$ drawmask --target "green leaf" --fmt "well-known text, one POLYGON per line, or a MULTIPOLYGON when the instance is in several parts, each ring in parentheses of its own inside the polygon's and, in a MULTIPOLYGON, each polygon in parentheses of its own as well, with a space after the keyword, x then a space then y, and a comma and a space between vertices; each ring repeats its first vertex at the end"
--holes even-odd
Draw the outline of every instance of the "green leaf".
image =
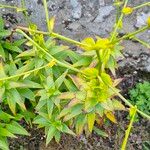
POLYGON ((26 109, 24 102, 21 97, 19 93, 16 89, 12 89, 8 92, 10 92, 10 97, 8 98, 12 100, 10 101, 13 101, 17 103, 23 110, 27 110, 26 109))
POLYGON ((0 149, 5 150, 9 150, 9 148, 8 143, 6 138, 0 137, 0 149))
POLYGON ((5 137, 10 137, 15 138, 17 137, 6 129, 1 127, 0 128, 0 136, 5 137))
POLYGON ((6 76, 3 64, 1 60, 1 57, 0 59, 0 78, 2 78, 6 77, 6 76))
POLYGON ((0 15, 0 30, 1 32, 4 28, 4 22, 2 17, 0 15))
POLYGON ((63 124, 63 129, 61 130, 65 133, 67 133, 71 135, 75 136, 75 133, 71 130, 69 129, 67 125, 63 124))
POLYGON ((92 132, 94 126, 96 114, 94 113, 90 113, 87 115, 88 123, 88 127, 90 132, 92 132))
POLYGON ((67 121, 82 113, 82 108, 84 107, 80 104, 76 105, 71 108, 70 114, 69 112, 67 115, 66 114, 63 120, 66 121, 67 121))
POLYGON ((55 134, 55 140, 58 144, 59 143, 61 136, 60 132, 58 131, 56 131, 55 134))
POLYGON ((0 120, 3 120, 5 122, 9 122, 11 120, 9 119, 14 119, 14 117, 9 114, 4 112, 1 110, 0 111, 0 120))
POLYGON ((92 59, 91 57, 82 57, 80 60, 73 64, 74 67, 87 66, 91 63, 92 59))
POLYGON ((12 51, 15 52, 21 53, 22 51, 19 47, 15 46, 11 43, 7 42, 5 42, 5 44, 4 42, 2 46, 7 49, 12 51))
POLYGON ((82 71, 88 76, 86 77, 92 78, 96 78, 98 75, 98 70, 94 68, 87 68, 82 71))
POLYGON ((11 93, 7 93, 7 102, 9 106, 10 109, 15 116, 16 113, 16 102, 12 97, 11 93))
POLYGON ((28 80, 24 80, 24 82, 22 83, 24 83, 26 88, 36 88, 34 89, 42 88, 42 86, 38 83, 28 80))
POLYGON ((20 125, 16 122, 14 121, 12 121, 11 124, 7 124, 6 127, 6 129, 10 132, 14 134, 25 135, 29 136, 30 134, 20 125))
POLYGON ((84 114, 80 114, 82 115, 77 116, 75 126, 77 135, 81 135, 83 131, 84 127, 85 124, 87 119, 85 115, 84 114))
POLYGON ((56 129, 54 126, 51 126, 48 131, 46 141, 46 147, 55 135, 56 129))
POLYGON ((125 106, 120 102, 117 100, 112 100, 113 106, 115 111, 116 110, 125 110, 125 106))
POLYGON ((7 30, 1 30, 0 33, 0 37, 6 37, 11 35, 11 31, 7 30))
POLYGON ((105 73, 101 73, 101 77, 104 83, 111 86, 112 85, 112 81, 111 77, 107 74, 105 73))
POLYGON ((95 42, 93 38, 89 37, 87 38, 86 38, 82 41, 80 41, 84 44, 86 45, 84 46, 82 46, 80 47, 87 51, 91 50, 95 50, 95 42))
POLYGON ((50 119, 53 111, 54 105, 54 103, 50 100, 52 99, 48 99, 47 102, 47 108, 49 117, 50 119))
POLYGON ((23 44, 28 40, 24 39, 21 39, 19 40, 15 40, 13 43, 13 45, 17 46, 21 46, 23 44))
POLYGON ((55 85, 57 89, 61 86, 64 81, 66 76, 68 72, 68 70, 67 70, 55 81, 55 85))
POLYGON ((107 100, 101 103, 101 105, 104 109, 112 111, 114 110, 113 104, 112 100, 108 99, 107 100))
POLYGON ((0 57, 2 57, 5 62, 5 53, 3 48, 0 42, 0 57))
POLYGON ((33 90, 27 89, 18 89, 18 91, 20 94, 22 96, 32 101, 35 101, 35 96, 33 92, 31 91, 33 90))
POLYGON ((21 53, 17 56, 17 58, 22 57, 30 57, 35 56, 36 52, 35 54, 36 50, 34 50, 30 49, 32 50, 28 50, 21 53))
POLYGON ((99 135, 103 137, 108 137, 109 135, 107 133, 96 127, 94 127, 94 131, 99 135))

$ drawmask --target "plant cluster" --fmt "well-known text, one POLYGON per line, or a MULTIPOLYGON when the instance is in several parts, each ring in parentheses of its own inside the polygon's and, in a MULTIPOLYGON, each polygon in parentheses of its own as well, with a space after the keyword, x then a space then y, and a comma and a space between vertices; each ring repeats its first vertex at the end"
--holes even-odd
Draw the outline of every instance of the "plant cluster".
MULTIPOLYGON (((95 127, 95 123, 102 125, 108 120, 114 123, 118 123, 115 114, 115 110, 126 110, 125 106, 119 101, 118 96, 133 110, 132 123, 136 112, 140 113, 141 115, 150 119, 150 116, 149 116, 135 107, 120 94, 116 86, 121 82, 121 79, 115 79, 117 64, 118 57, 122 57, 122 52, 123 48, 121 45, 122 40, 127 39, 134 38, 136 34, 146 30, 149 28, 149 18, 146 26, 132 33, 127 34, 122 37, 118 37, 118 31, 124 26, 122 25, 123 16, 129 14, 125 11, 130 11, 127 7, 127 0, 126 0, 124 4, 116 3, 115 4, 119 11, 120 17, 116 19, 114 30, 108 38, 103 38, 99 37, 93 38, 89 37, 80 42, 71 39, 63 36, 57 33, 53 32, 55 18, 49 18, 46 0, 43 0, 44 4, 48 29, 48 32, 39 31, 36 25, 30 23, 28 28, 18 26, 13 32, 4 29, 4 23, 2 19, 0 19, 0 97, 1 104, 0 113, 0 148, 4 149, 8 149, 7 137, 16 137, 15 134, 29 135, 29 133, 18 124, 19 120, 23 119, 30 124, 34 123, 40 128, 44 128, 46 137, 46 146, 54 138, 58 143, 62 133, 67 133, 75 136, 79 136, 83 133, 90 134, 94 130, 98 133, 107 136, 101 129, 95 127), (67 46, 57 44, 55 38, 61 39, 76 45, 83 50, 82 54, 73 51, 67 46), (14 33, 20 34, 23 36, 21 40, 13 40, 12 38, 14 33), (123 5, 123 9, 119 8, 123 5), (109 70, 113 73, 109 74, 109 70)), ((137 7, 140 8, 150 3, 145 3, 137 7)), ((21 10, 25 11, 25 9, 13 7, 13 9, 21 10)), ((147 43, 142 41, 146 47, 150 46, 147 43)), ((4 5, 0 5, 0 7, 9 7, 4 5)), ((126 144, 125 140, 123 148, 126 144)), ((142 40, 138 39, 139 43, 142 40)))
POLYGON ((136 84, 135 88, 131 89, 129 92, 129 97, 132 104, 135 105, 142 111, 149 115, 150 115, 150 82, 144 81, 145 82, 136 84))

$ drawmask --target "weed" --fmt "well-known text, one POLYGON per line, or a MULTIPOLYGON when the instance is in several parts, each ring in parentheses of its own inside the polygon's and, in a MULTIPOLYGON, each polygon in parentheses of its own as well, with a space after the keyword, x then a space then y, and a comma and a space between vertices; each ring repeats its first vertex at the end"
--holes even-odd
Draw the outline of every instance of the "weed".
MULTIPOLYGON (((102 123, 98 120, 103 120, 103 124, 108 120, 114 123, 118 123, 115 117, 115 110, 126 110, 126 108, 117 98, 118 95, 131 109, 136 108, 136 112, 149 119, 150 119, 150 116, 135 107, 119 93, 121 91, 116 87, 121 81, 121 79, 114 79, 117 66, 117 58, 122 56, 123 47, 121 46, 121 42, 125 39, 135 38, 144 45, 148 47, 149 45, 136 37, 136 34, 141 33, 149 28, 149 19, 148 17, 147 25, 134 32, 127 34, 120 38, 118 36, 118 31, 123 27, 122 23, 124 15, 129 15, 136 9, 150 4, 149 2, 133 8, 129 8, 127 5, 128 0, 125 0, 124 4, 120 3, 116 3, 118 17, 117 16, 113 31, 108 38, 103 38, 99 37, 93 38, 89 37, 80 42, 71 39, 54 32, 53 31, 55 19, 53 18, 49 19, 46 0, 43 0, 44 4, 46 16, 48 32, 39 31, 37 26, 31 23, 28 28, 26 27, 18 27, 13 31, 23 36, 21 40, 12 41, 7 38, 13 35, 12 31, 4 30, 3 22, 1 18, 0 31, 0 35, 1 39, 0 44, 0 53, 1 57, 0 68, 0 97, 1 103, 5 105, 8 109, 4 112, 1 111, 4 117, 0 117, 2 121, 0 128, 0 148, 4 149, 8 149, 7 141, 7 137, 15 137, 15 134, 21 133, 25 135, 29 134, 16 122, 21 119, 25 119, 29 123, 37 124, 38 128, 44 128, 46 137, 46 146, 54 138, 58 143, 62 133, 67 133, 73 135, 73 136, 80 135, 84 132, 88 135, 94 131, 103 136, 109 136, 105 132, 95 127, 95 123, 100 124, 102 123), (57 45, 55 38, 62 39, 75 45, 84 50, 82 54, 70 50, 68 46, 61 45, 57 45), (113 74, 108 74, 109 69, 113 74), (25 45, 29 50, 24 49, 25 45), (119 8, 123 5, 123 9, 119 8)), ((126 139, 123 146, 125 148, 131 128, 130 128, 125 138, 126 139)), ((18 10, 18 8, 4 5, 0 5, 0 7, 6 7, 18 10)), ((131 126, 134 119, 134 114, 131 121, 131 126)), ((20 10, 25 11, 25 9, 20 10)))

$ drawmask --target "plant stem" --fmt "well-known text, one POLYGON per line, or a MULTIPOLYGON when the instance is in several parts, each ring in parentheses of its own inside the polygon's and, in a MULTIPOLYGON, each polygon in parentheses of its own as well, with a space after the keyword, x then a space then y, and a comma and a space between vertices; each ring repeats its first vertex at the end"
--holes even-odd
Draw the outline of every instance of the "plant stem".
POLYGON ((129 38, 133 36, 146 30, 150 27, 147 26, 145 26, 141 28, 140 29, 135 31, 123 36, 116 41, 114 42, 116 42, 129 38))
POLYGON ((131 130, 134 120, 136 113, 137 109, 138 108, 134 107, 134 111, 132 117, 130 121, 130 123, 128 127, 128 128, 125 133, 125 137, 122 144, 121 150, 125 150, 126 148, 126 147, 128 140, 131 130))
POLYGON ((60 39, 64 41, 68 41, 67 42, 75 44, 81 46, 89 46, 87 45, 82 43, 74 40, 61 35, 57 33, 51 32, 52 33, 37 30, 33 30, 25 27, 17 26, 17 29, 19 29, 30 32, 39 33, 40 34, 52 36, 52 37, 60 39))
POLYGON ((39 44, 38 44, 34 41, 26 34, 21 30, 20 29, 16 29, 16 31, 20 33, 30 41, 31 43, 42 51, 52 59, 56 61, 57 65, 58 63, 59 65, 74 71, 77 72, 81 73, 83 72, 78 69, 73 67, 72 65, 61 62, 53 57, 53 56, 44 49, 41 47, 40 46, 39 44))
POLYGON ((0 8, 9 8, 19 10, 17 9, 24 11, 27 9, 21 8, 19 8, 15 6, 6 5, 0 4, 0 8))
MULTIPOLYGON (((122 21, 124 15, 122 11, 119 19, 116 25, 115 26, 114 30, 112 34, 111 39, 110 41, 114 41, 113 40, 116 36, 117 31, 122 21)), ((127 6, 128 0, 125 0, 125 2, 123 8, 123 9, 127 6)))
POLYGON ((130 38, 135 40, 148 48, 150 48, 150 45, 144 41, 140 40, 140 39, 134 36, 132 37, 130 37, 130 38))
POLYGON ((100 56, 99 51, 96 50, 96 52, 98 60, 98 66, 99 76, 101 73, 101 68, 102 64, 100 56))
POLYGON ((43 69, 47 67, 53 67, 51 66, 55 65, 55 61, 53 60, 52 60, 47 64, 38 68, 36 68, 32 70, 18 74, 10 76, 11 77, 0 78, 0 81, 3 81, 8 80, 22 76, 33 73, 33 72, 43 69))
POLYGON ((148 3, 144 3, 138 6, 133 7, 134 10, 141 8, 145 6, 150 6, 150 2, 146 2, 148 3))
POLYGON ((45 12, 47 25, 48 30, 51 34, 52 30, 51 32, 51 27, 49 21, 49 15, 48 10, 47 1, 45 0, 43 0, 45 12))

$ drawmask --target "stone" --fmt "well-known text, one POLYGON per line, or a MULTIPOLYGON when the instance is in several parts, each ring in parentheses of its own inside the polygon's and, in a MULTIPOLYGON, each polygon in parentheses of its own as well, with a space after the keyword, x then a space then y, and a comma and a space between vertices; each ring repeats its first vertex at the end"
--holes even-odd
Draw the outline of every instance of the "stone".
POLYGON ((99 10, 99 13, 95 20, 93 21, 96 22, 103 22, 105 18, 107 18, 115 8, 112 6, 103 6, 105 7, 101 7, 99 10))
POLYGON ((79 19, 81 17, 82 13, 82 7, 80 3, 80 2, 77 1, 79 0, 70 0, 70 1, 72 8, 72 17, 75 19, 79 19))
POLYGON ((105 6, 105 1, 103 0, 99 0, 99 5, 101 6, 105 6))
POLYGON ((148 13, 146 13, 142 12, 142 13, 137 15, 137 21, 135 26, 139 28, 145 25, 146 25, 146 21, 149 16, 150 16, 150 12, 148 13))

